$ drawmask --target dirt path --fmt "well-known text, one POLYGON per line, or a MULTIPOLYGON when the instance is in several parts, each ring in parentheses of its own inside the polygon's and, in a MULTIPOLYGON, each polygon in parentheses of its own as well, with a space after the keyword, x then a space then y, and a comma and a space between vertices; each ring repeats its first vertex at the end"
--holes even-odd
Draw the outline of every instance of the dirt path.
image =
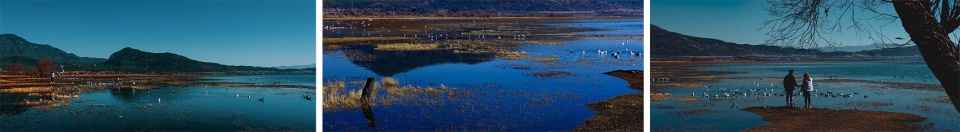
POLYGON ((763 120, 772 122, 772 124, 763 125, 744 130, 747 131, 920 131, 924 128, 917 124, 927 118, 911 114, 862 110, 840 110, 819 108, 805 109, 799 109, 781 106, 779 107, 750 107, 743 110, 761 115, 763 120))

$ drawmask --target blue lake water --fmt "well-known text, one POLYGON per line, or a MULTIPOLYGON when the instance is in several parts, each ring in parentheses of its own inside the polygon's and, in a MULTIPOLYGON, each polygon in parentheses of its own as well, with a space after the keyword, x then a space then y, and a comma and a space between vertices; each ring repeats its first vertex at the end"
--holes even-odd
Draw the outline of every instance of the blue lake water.
MULTIPOLYGON (((70 105, 57 107, 49 110, 40 110, 28 108, 23 111, 11 112, 6 111, 0 118, 3 130, 10 131, 18 130, 39 131, 77 131, 136 131, 141 130, 204 131, 214 131, 263 130, 267 131, 284 130, 315 131, 316 101, 304 100, 303 95, 315 97, 315 89, 303 88, 281 88, 210 86, 168 86, 149 89, 109 88, 101 91, 85 92, 70 100, 74 101, 70 105), (94 104, 104 104, 95 108, 94 104), (262 97, 264 101, 258 101, 262 97)), ((234 82, 257 83, 265 82, 306 86, 315 86, 315 75, 288 75, 286 76, 226 76, 204 77, 205 81, 218 82, 234 82)), ((23 106, 11 106, 3 105, 4 110, 19 109, 23 106)), ((5 95, 5 101, 16 95, 5 95)))
MULTIPOLYGON (((323 82, 338 81, 355 82, 367 77, 376 77, 378 81, 384 77, 396 78, 402 85, 425 86, 438 86, 439 84, 460 90, 469 91, 477 96, 447 98, 443 97, 423 97, 425 101, 388 105, 372 106, 372 112, 376 122, 375 126, 369 126, 362 109, 323 110, 323 130, 358 130, 362 131, 381 130, 516 130, 544 130, 565 131, 572 130, 594 115, 595 113, 584 105, 624 94, 640 92, 637 90, 628 88, 626 81, 602 73, 617 70, 642 70, 642 59, 638 56, 614 58, 608 54, 604 55, 597 54, 595 50, 624 51, 642 51, 642 41, 638 38, 630 39, 615 39, 611 37, 587 37, 582 39, 566 40, 560 45, 532 44, 522 44, 511 51, 525 51, 531 56, 555 56, 558 62, 535 62, 531 60, 508 60, 501 58, 495 58, 493 54, 455 54, 445 51, 378 51, 366 46, 347 46, 335 51, 324 50, 323 56, 323 82), (543 71, 558 71, 569 72, 574 75, 554 78, 541 78, 524 75, 543 71), (347 59, 358 52, 391 57, 384 59, 372 61, 354 61, 347 59), (512 68, 508 66, 524 66, 530 68, 512 68), (441 100, 438 104, 432 100, 441 100)), ((581 20, 565 24, 552 24, 556 26, 578 26, 582 25, 605 30, 590 32, 580 32, 576 34, 613 34, 632 35, 639 38, 642 32, 642 19, 629 19, 603 20, 581 20)), ((346 89, 360 89, 362 85, 348 85, 346 89)))
MULTIPOLYGON (((804 63, 729 63, 703 67, 698 67, 693 69, 707 70, 741 72, 736 74, 726 74, 718 77, 731 78, 703 84, 715 87, 708 90, 702 86, 692 87, 664 87, 659 92, 672 94, 673 99, 669 100, 651 102, 651 127, 655 130, 677 130, 681 131, 696 130, 723 131, 739 131, 769 123, 760 119, 761 116, 739 109, 756 106, 785 106, 785 97, 779 96, 762 97, 762 93, 782 93, 783 87, 780 82, 789 69, 794 69, 796 78, 801 79, 803 73, 808 73, 814 78, 815 90, 822 92, 830 91, 835 93, 856 94, 849 98, 832 96, 828 97, 820 96, 812 97, 812 106, 820 108, 872 110, 906 113, 922 116, 928 118, 919 125, 933 125, 932 131, 960 131, 960 116, 950 103, 926 101, 931 98, 944 98, 948 96, 941 89, 935 90, 926 90, 908 89, 903 86, 890 86, 876 83, 854 82, 817 82, 822 79, 838 78, 875 81, 939 85, 939 83, 926 66, 924 62, 808 62, 804 63), (724 97, 721 88, 729 90, 765 89, 773 89, 773 91, 728 98, 724 97), (677 114, 678 111, 695 109, 713 110, 714 112, 694 114, 677 114), (865 103, 868 102, 890 103, 883 106, 868 106, 848 105, 848 103, 865 103), (695 93, 699 102, 681 102, 676 99, 689 97, 695 93), (715 97, 701 97, 705 93, 711 96, 718 95, 726 100, 719 100, 715 97), (738 108, 730 108, 735 101, 738 108)), ((803 105, 802 97, 794 97, 796 105, 803 105)))

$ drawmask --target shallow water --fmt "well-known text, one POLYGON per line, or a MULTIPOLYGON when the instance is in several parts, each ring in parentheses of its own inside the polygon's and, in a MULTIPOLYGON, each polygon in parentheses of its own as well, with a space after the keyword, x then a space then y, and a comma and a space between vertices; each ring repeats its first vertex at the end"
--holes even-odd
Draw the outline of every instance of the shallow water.
MULTIPOLYGON (((922 116, 928 119, 919 124, 923 126, 932 125, 932 131, 960 131, 960 116, 950 103, 928 101, 924 99, 935 98, 943 98, 948 96, 941 90, 923 90, 907 89, 902 86, 888 86, 876 83, 850 82, 818 82, 818 80, 835 77, 862 80, 909 83, 930 84, 940 85, 923 62, 811 62, 807 63, 732 63, 696 68, 696 69, 741 72, 736 74, 721 75, 720 77, 735 78, 712 82, 708 82, 703 85, 714 87, 709 90, 703 87, 665 87, 660 92, 673 94, 671 100, 651 102, 651 123, 652 130, 682 130, 738 131, 769 123, 760 119, 761 116, 739 109, 756 106, 785 106, 785 97, 779 96, 763 96, 763 93, 782 94, 783 87, 780 82, 789 69, 794 69, 796 78, 802 78, 802 74, 808 72, 814 79, 814 89, 823 92, 829 91, 834 93, 853 94, 852 97, 834 96, 825 97, 818 95, 812 98, 812 106, 820 108, 872 110, 906 113, 922 116), (740 89, 744 91, 751 89, 773 90, 735 97, 724 97, 721 88, 730 91, 740 89), (678 111, 696 109, 712 110, 713 112, 694 114, 679 114, 678 111), (869 102, 890 103, 880 106, 871 106, 849 105, 847 103, 866 103, 869 102), (696 94, 697 102, 679 102, 679 98, 690 98, 692 94, 696 94), (738 103, 736 108, 731 108, 734 102, 738 103), (704 92, 712 97, 703 97, 704 92), (723 99, 718 101, 716 95, 723 99)), ((794 97, 794 102, 798 105, 803 105, 802 96, 794 97)))
MULTIPOLYGON (((292 130, 311 131, 315 129, 315 110, 316 102, 303 99, 305 95, 315 97, 315 89, 297 88, 270 88, 248 87, 208 86, 169 86, 142 90, 126 88, 118 88, 82 93, 72 100, 71 105, 56 107, 50 110, 22 109, 25 111, 7 112, 11 108, 21 110, 21 106, 3 106, 5 115, 0 116, 3 130, 54 131, 63 130, 116 131, 149 130, 231 131, 236 130, 292 130), (101 107, 92 106, 96 103, 105 105, 101 107), (264 97, 263 102, 257 100, 264 97)), ((250 80, 266 80, 270 82, 296 85, 305 84, 314 85, 315 75, 297 75, 295 76, 233 76, 205 77, 206 81, 227 82, 243 82, 258 83, 250 80)), ((3 101, 12 101, 21 96, 6 94, 3 101)))
MULTIPOLYGON (((522 44, 511 50, 527 52, 531 56, 555 56, 558 62, 535 62, 531 60, 506 60, 502 58, 494 58, 495 54, 456 54, 446 51, 375 51, 372 46, 347 46, 332 52, 323 52, 323 81, 359 81, 367 77, 377 77, 378 82, 383 77, 391 77, 396 79, 403 85, 438 87, 439 84, 460 90, 469 91, 477 96, 455 97, 422 97, 425 101, 379 106, 371 106, 372 115, 375 119, 375 125, 369 126, 362 109, 340 109, 323 111, 323 130, 522 130, 572 130, 588 119, 594 116, 594 112, 584 105, 627 93, 635 93, 640 91, 628 88, 626 81, 602 73, 617 70, 639 70, 643 68, 640 56, 615 58, 595 53, 598 49, 614 51, 619 50, 643 51, 639 38, 630 40, 616 39, 609 37, 588 37, 581 39, 564 41, 561 45, 522 44), (560 71, 574 73, 570 76, 550 78, 541 78, 524 75, 544 71, 560 71), (357 53, 370 54, 386 57, 373 61, 351 61, 349 56, 357 53), (512 68, 507 66, 522 66, 528 68, 512 68), (441 99, 440 103, 425 103, 441 99)), ((576 34, 627 34, 639 36, 642 32, 642 21, 638 19, 625 19, 623 20, 580 20, 575 23, 589 23, 583 25, 602 25, 594 28, 605 28, 612 29, 599 32, 584 32, 576 34), (620 27, 613 27, 611 23, 641 23, 639 27, 634 24, 620 24, 620 27)), ((346 89, 359 89, 362 85, 348 85, 346 89)), ((557 24, 554 26, 571 26, 575 24, 557 24)))

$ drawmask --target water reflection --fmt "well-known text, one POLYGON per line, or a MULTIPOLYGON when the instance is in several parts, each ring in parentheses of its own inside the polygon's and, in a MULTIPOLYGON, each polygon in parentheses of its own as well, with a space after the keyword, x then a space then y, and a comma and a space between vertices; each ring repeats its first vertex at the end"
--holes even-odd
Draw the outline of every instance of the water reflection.
POLYGON ((366 101, 363 101, 361 108, 364 114, 364 116, 367 122, 368 126, 373 127, 377 126, 376 125, 375 117, 370 105, 370 102, 366 101))
POLYGON ((417 68, 447 63, 458 63, 475 64, 493 60, 496 56, 496 53, 456 53, 452 50, 431 50, 409 51, 383 51, 373 50, 377 46, 371 45, 362 45, 360 46, 347 46, 342 48, 346 58, 356 65, 363 67, 375 73, 380 76, 391 76, 410 71, 417 68))
POLYGON ((25 105, 21 102, 19 101, 30 100, 37 100, 40 98, 38 97, 32 97, 25 93, 0 93, 0 115, 9 116, 18 115, 23 113, 30 109, 32 107, 29 105, 25 105))
POLYGON ((141 100, 144 98, 148 97, 147 94, 151 91, 149 90, 139 90, 132 88, 112 88, 114 89, 109 89, 110 95, 116 99, 125 103, 133 103, 134 101, 141 100))

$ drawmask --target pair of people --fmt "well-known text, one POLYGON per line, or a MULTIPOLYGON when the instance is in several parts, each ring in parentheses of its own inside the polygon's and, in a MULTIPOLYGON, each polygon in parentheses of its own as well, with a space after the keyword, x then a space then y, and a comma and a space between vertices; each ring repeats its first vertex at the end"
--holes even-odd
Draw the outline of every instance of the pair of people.
POLYGON ((811 108, 810 103, 811 103, 810 96, 812 95, 813 87, 812 88, 813 83, 812 79, 809 75, 808 73, 804 73, 803 78, 803 84, 801 85, 797 85, 797 83, 793 75, 793 69, 790 69, 788 75, 785 76, 783 82, 785 90, 786 97, 786 101, 788 106, 795 106, 792 99, 794 94, 793 92, 795 86, 801 88, 800 90, 804 98, 805 107, 807 108, 811 108))

